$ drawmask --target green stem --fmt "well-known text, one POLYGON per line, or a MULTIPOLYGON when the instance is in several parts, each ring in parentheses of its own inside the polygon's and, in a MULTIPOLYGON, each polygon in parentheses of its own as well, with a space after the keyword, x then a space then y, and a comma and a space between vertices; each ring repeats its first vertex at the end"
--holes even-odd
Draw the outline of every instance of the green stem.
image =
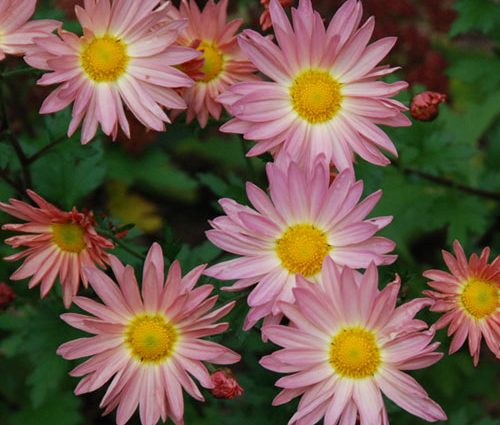
POLYGON ((99 234, 108 238, 112 240, 115 244, 119 246, 125 251, 143 261, 146 259, 146 256, 141 253, 130 247, 121 239, 117 238, 113 232, 101 228, 97 228, 99 229, 96 229, 99 234))
POLYGON ((453 180, 427 173, 420 170, 409 167, 402 166, 398 161, 393 160, 392 163, 394 165, 405 174, 415 175, 430 181, 438 184, 444 186, 467 193, 473 195, 493 200, 500 201, 500 193, 481 189, 462 184, 453 180))
POLYGON ((28 164, 32 164, 44 155, 54 147, 65 140, 67 140, 66 136, 64 136, 51 142, 39 150, 29 157, 27 159, 28 164))

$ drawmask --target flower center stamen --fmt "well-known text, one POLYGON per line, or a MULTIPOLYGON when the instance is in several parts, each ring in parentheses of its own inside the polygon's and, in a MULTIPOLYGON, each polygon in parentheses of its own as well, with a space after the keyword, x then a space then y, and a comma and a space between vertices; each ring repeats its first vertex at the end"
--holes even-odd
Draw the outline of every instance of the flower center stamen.
POLYGON ((317 274, 321 270, 323 262, 331 247, 328 243, 325 233, 314 226, 310 224, 298 224, 288 228, 276 242, 276 252, 284 267, 291 273, 297 273, 307 277, 317 274))
POLYGON ((84 235, 85 233, 84 228, 78 224, 70 223, 65 223, 63 224, 52 224, 52 240, 60 249, 67 252, 78 253, 82 251, 86 246, 84 235))
POLYGON ((294 109, 300 117, 312 124, 322 123, 328 121, 333 118, 340 108, 342 99, 341 88, 341 84, 332 77, 328 71, 308 70, 296 77, 290 89, 290 96, 294 109))
POLYGON ((464 286, 461 294, 460 299, 465 310, 476 319, 481 319, 495 312, 499 305, 499 290, 495 282, 488 281, 472 278, 467 281, 464 286))
POLYGON ((375 374, 381 362, 380 350, 377 344, 375 336, 372 332, 358 327, 353 327, 342 330, 333 337, 330 349, 330 363, 335 372, 343 377, 357 379, 366 378, 375 374))
POLYGON ((202 41, 197 49, 198 50, 203 52, 203 57, 204 61, 203 66, 200 68, 204 75, 200 80, 206 83, 211 81, 217 77, 221 72, 223 68, 224 64, 224 60, 223 55, 218 48, 216 44, 208 41, 202 41))
POLYGON ((116 80, 125 73, 129 59, 127 52, 127 46, 123 41, 115 37, 108 35, 99 38, 95 38, 83 47, 80 56, 82 68, 90 79, 96 82, 111 82, 116 80))
POLYGON ((132 351, 133 356, 141 362, 150 363, 158 363, 170 357, 173 353, 178 337, 178 333, 175 327, 171 323, 167 322, 163 316, 159 315, 146 315, 135 317, 128 326, 126 333, 126 343, 132 351))

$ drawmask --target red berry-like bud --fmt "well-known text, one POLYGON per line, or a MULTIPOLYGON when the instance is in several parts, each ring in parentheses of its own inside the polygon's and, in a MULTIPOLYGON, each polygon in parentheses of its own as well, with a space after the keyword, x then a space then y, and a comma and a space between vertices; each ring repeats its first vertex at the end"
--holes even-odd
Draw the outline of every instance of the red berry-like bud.
POLYGON ((211 375, 211 379, 214 386, 211 390, 212 394, 217 398, 226 399, 231 399, 235 397, 241 396, 244 390, 238 383, 230 369, 225 368, 216 371, 211 375))
POLYGON ((439 104, 446 101, 446 95, 436 92, 426 91, 417 95, 413 98, 411 103, 410 110, 411 116, 415 119, 422 121, 430 121, 436 118, 438 114, 438 108, 439 104))
POLYGON ((5 283, 4 282, 0 282, 0 309, 4 309, 8 307, 14 300, 16 297, 15 293, 11 287, 5 283))

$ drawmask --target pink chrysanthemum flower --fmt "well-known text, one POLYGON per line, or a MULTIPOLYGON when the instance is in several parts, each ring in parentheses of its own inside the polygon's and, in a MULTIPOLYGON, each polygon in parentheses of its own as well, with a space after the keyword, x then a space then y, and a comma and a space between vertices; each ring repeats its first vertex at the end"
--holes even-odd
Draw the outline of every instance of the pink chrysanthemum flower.
POLYGON ((37 37, 46 37, 62 24, 58 21, 54 20, 39 20, 27 21, 34 13, 37 1, 35 0, 0 0, 0 60, 3 60, 7 54, 14 55, 24 55, 29 48, 33 46, 33 39, 37 37))
POLYGON ((362 425, 389 424, 381 392, 404 410, 430 422, 446 419, 446 415, 439 405, 432 401, 422 387, 410 376, 402 371, 426 368, 438 361, 444 355, 435 351, 440 342, 433 342, 434 329, 427 329, 427 323, 413 318, 422 308, 433 303, 428 299, 415 299, 396 308, 397 297, 400 286, 399 277, 379 292, 376 267, 371 263, 364 275, 345 267, 341 273, 331 260, 326 260, 318 286, 301 282, 294 290, 297 305, 282 303, 282 310, 291 322, 290 326, 267 326, 262 331, 272 342, 284 348, 261 359, 261 365, 276 372, 292 374, 278 380, 276 385, 284 389, 273 401, 273 405, 279 405, 301 396, 297 411, 288 424, 312 425, 324 418, 324 425, 362 425))
POLYGON ((395 244, 388 239, 374 236, 376 232, 390 223, 393 217, 365 219, 381 197, 381 191, 374 193, 358 204, 363 190, 362 180, 357 182, 351 169, 344 170, 330 184, 330 170, 323 157, 318 157, 311 167, 301 167, 296 163, 285 160, 267 164, 270 196, 251 183, 247 183, 247 195, 256 210, 241 205, 230 199, 223 199, 219 201, 226 215, 214 219, 211 223, 213 229, 207 232, 208 239, 221 249, 239 255, 239 258, 223 262, 207 269, 206 274, 222 280, 239 279, 234 285, 226 290, 236 291, 257 284, 248 297, 248 303, 251 308, 245 324, 247 330, 262 318, 266 316, 266 323, 281 321, 279 301, 294 301, 293 291, 299 274, 313 280, 318 276, 325 258, 330 257, 337 264, 354 268, 365 268, 373 261, 376 265, 393 263, 397 256, 385 254, 393 250, 395 244))
POLYGON ((311 161, 320 152, 340 170, 353 166, 353 151, 369 162, 384 166, 390 162, 378 149, 382 149, 396 155, 396 149, 388 137, 376 124, 395 126, 411 125, 409 119, 401 113, 407 107, 390 98, 408 86, 406 82, 385 83, 376 79, 397 69, 376 65, 390 50, 396 41, 394 37, 385 38, 368 45, 375 24, 372 17, 358 29, 362 14, 361 4, 356 0, 348 0, 334 16, 326 30, 322 18, 312 9, 311 0, 301 0, 298 9, 292 9, 293 29, 278 0, 271 0, 270 12, 278 46, 269 39, 251 30, 247 30, 238 38, 241 48, 259 70, 270 78, 271 82, 256 81, 236 84, 218 98, 235 118, 221 127, 223 132, 242 133, 246 138, 257 142, 247 155, 252 156, 267 152, 278 154, 284 151, 300 161, 311 161))
POLYGON ((37 82, 41 85, 61 84, 43 103, 40 113, 50 113, 61 110, 74 102, 71 122, 67 134, 72 135, 83 121, 81 141, 86 144, 94 137, 99 123, 104 133, 116 138, 119 127, 130 138, 129 125, 125 115, 123 103, 145 127, 161 132, 170 121, 162 107, 183 110, 186 106, 184 100, 176 93, 175 88, 192 86, 193 80, 174 67, 199 55, 195 50, 174 45, 178 32, 186 23, 181 21, 173 21, 166 25, 159 26, 152 32, 153 27, 165 19, 164 7, 157 8, 160 0, 137 1, 131 0, 97 0, 85 0, 83 8, 76 6, 75 10, 84 33, 83 38, 66 31, 60 31, 59 35, 36 40, 37 47, 27 54, 26 61, 36 68, 53 71, 46 74, 37 82))
POLYGON ((180 67, 195 80, 194 86, 180 90, 187 104, 187 122, 191 122, 196 117, 201 127, 205 127, 210 116, 219 119, 223 106, 215 99, 230 86, 238 82, 257 78, 253 75, 255 68, 242 53, 238 45, 235 34, 242 23, 242 19, 237 19, 227 23, 227 12, 228 0, 222 0, 215 4, 213 0, 209 0, 201 12, 194 0, 182 0, 179 10, 173 7, 170 10, 170 16, 175 19, 188 19, 188 25, 179 33, 178 43, 183 46, 196 47, 202 54, 201 68, 195 68, 191 73, 189 65, 180 67))
POLYGON ((92 357, 71 371, 71 376, 84 376, 74 391, 77 395, 87 393, 102 387, 107 381, 111 381, 101 403, 106 415, 117 407, 117 425, 126 424, 138 406, 142 425, 155 425, 161 417, 164 422, 170 417, 176 424, 183 424, 184 407, 182 389, 199 401, 204 399, 190 375, 194 376, 204 388, 213 388, 214 385, 203 361, 218 364, 231 364, 239 361, 240 356, 222 345, 201 338, 222 333, 228 328, 228 323, 215 323, 232 309, 234 302, 212 311, 218 297, 210 295, 214 288, 209 284, 193 289, 205 266, 199 266, 183 277, 178 262, 172 264, 165 282, 163 255, 159 244, 153 244, 145 261, 141 294, 132 267, 122 265, 116 257, 110 255, 111 265, 119 287, 104 273, 96 269, 84 269, 93 288, 104 304, 84 297, 75 297, 74 303, 93 315, 65 314, 60 317, 72 326, 95 335, 68 342, 59 347, 58 353, 66 359, 92 357))
POLYGON ((447 251, 443 251, 443 258, 451 273, 438 270, 429 270, 424 273, 425 277, 432 280, 427 284, 434 290, 427 290, 423 293, 436 301, 430 310, 445 313, 435 324, 436 328, 440 329, 449 325, 448 336, 454 334, 449 350, 449 354, 455 353, 464 343, 468 337, 469 352, 473 357, 474 366, 477 366, 479 360, 481 341, 483 335, 489 349, 500 359, 500 256, 496 257, 491 264, 487 263, 491 249, 485 248, 479 257, 473 253, 468 262, 464 252, 459 242, 455 241, 453 245, 455 257, 447 251))
POLYGON ((104 267, 108 260, 106 250, 115 247, 112 242, 96 233, 92 213, 80 213, 74 208, 69 212, 62 211, 42 198, 33 191, 28 190, 28 195, 37 204, 38 208, 18 200, 11 199, 9 204, 0 202, 0 210, 27 222, 22 224, 4 224, 1 229, 16 232, 21 232, 26 234, 8 238, 4 241, 14 248, 25 247, 28 249, 4 258, 8 261, 16 261, 26 257, 24 262, 11 276, 11 280, 20 280, 31 277, 28 288, 32 288, 39 284, 42 298, 46 296, 58 277, 62 285, 64 303, 67 308, 71 305, 72 299, 77 293, 81 279, 85 287, 89 284, 83 272, 83 267, 104 267))

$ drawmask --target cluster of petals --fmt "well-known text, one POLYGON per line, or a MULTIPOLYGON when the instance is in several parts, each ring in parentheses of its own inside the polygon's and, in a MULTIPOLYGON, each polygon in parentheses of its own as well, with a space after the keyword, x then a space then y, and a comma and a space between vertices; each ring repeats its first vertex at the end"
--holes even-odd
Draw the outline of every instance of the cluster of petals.
POLYGON ((438 330, 448 326, 448 336, 454 334, 448 353, 452 354, 459 350, 467 339, 470 353, 473 357, 474 365, 478 365, 482 338, 483 336, 487 345, 497 358, 500 359, 500 256, 496 257, 490 264, 488 261, 490 253, 490 248, 484 248, 480 256, 474 253, 468 261, 462 246, 456 240, 453 245, 455 256, 448 252, 443 250, 443 258, 451 273, 439 270, 428 270, 423 275, 430 280, 427 284, 433 289, 424 291, 425 295, 436 301, 430 309, 443 314, 434 325, 438 330))
POLYGON ((5 242, 14 248, 26 247, 26 249, 4 259, 8 261, 15 261, 25 258, 24 262, 11 276, 11 280, 21 280, 31 277, 28 288, 32 288, 39 284, 42 298, 46 296, 53 286, 58 277, 61 283, 65 307, 69 307, 72 299, 78 291, 80 279, 86 287, 88 282, 83 271, 83 267, 105 267, 108 260, 106 250, 114 248, 114 243, 96 233, 92 213, 81 213, 74 208, 69 212, 62 211, 29 189, 28 194, 38 207, 32 206, 24 202, 14 199, 9 200, 11 204, 0 202, 0 210, 27 222, 18 224, 4 224, 1 229, 23 234, 7 238, 5 242))
POLYGON ((330 171, 324 157, 318 157, 311 166, 303 166, 282 156, 277 162, 267 164, 267 174, 269 182, 269 195, 252 183, 246 183, 247 195, 254 209, 240 204, 230 199, 221 199, 219 203, 226 214, 211 221, 212 230, 207 231, 207 239, 220 248, 240 257, 222 262, 207 269, 205 274, 223 280, 238 279, 234 286, 223 289, 237 291, 257 284, 250 294, 247 300, 251 310, 246 320, 245 329, 252 327, 258 320, 266 317, 266 323, 281 321, 280 301, 293 302, 297 275, 302 274, 313 281, 320 272, 323 260, 329 256, 337 265, 355 268, 365 268, 372 262, 379 265, 395 262, 396 256, 386 254, 394 250, 394 242, 374 234, 391 222, 392 216, 365 219, 381 197, 381 191, 375 192, 359 203, 363 190, 363 181, 356 181, 352 170, 346 169, 330 183, 330 171))
POLYGON ((155 425, 161 417, 164 422, 170 417, 175 424, 182 424, 184 411, 183 390, 200 402, 204 399, 191 375, 205 388, 213 388, 213 383, 204 361, 217 364, 230 364, 239 361, 240 356, 222 345, 201 338, 222 333, 228 328, 228 323, 215 323, 232 309, 234 302, 213 310, 218 297, 210 295, 213 290, 212 285, 195 286, 205 266, 197 267, 183 277, 178 262, 172 263, 165 281, 163 255, 159 244, 153 244, 144 263, 141 293, 132 267, 123 265, 116 257, 110 256, 111 267, 118 284, 99 269, 85 269, 91 286, 103 303, 77 295, 74 300, 75 304, 92 315, 68 313, 61 316, 69 325, 94 335, 68 342, 59 347, 58 354, 67 359, 91 357, 71 372, 72 376, 83 377, 74 391, 79 394, 95 391, 111 380, 101 403, 106 415, 117 408, 116 421, 118 425, 124 425, 138 408, 142 425, 155 425), (169 349, 167 357, 153 362, 138 358, 130 341, 130 329, 137 321, 146 320, 145 338, 136 342, 145 353, 158 353, 163 349, 169 349), (166 339, 156 321, 162 321, 175 332, 175 341, 166 339), (148 328, 148 319, 152 325, 148 328))
POLYGON ((0 0, 0 60, 3 60, 7 54, 14 55, 24 55, 28 49, 33 46, 33 39, 37 37, 46 37, 62 24, 55 20, 38 20, 28 21, 34 13, 37 1, 35 0, 0 0))
POLYGON ((297 9, 292 9, 293 28, 279 0, 271 0, 269 8, 278 46, 270 39, 252 30, 245 30, 238 38, 243 51, 259 70, 272 81, 241 82, 229 88, 219 99, 235 118, 220 127, 223 132, 240 133, 246 138, 257 142, 249 152, 250 156, 270 152, 277 155, 284 151, 300 161, 312 161, 320 152, 340 170, 351 167, 354 159, 354 153, 373 164, 386 165, 391 161, 381 153, 380 148, 396 156, 396 149, 390 139, 377 125, 398 126, 409 126, 411 121, 401 112, 407 109, 402 103, 390 98, 408 86, 405 82, 386 83, 376 80, 398 69, 377 65, 393 47, 396 38, 390 37, 368 44, 374 28, 374 19, 370 18, 360 27, 363 6, 356 0, 347 0, 332 19, 326 29, 322 18, 312 7, 311 0, 301 0, 297 9))
POLYGON ((179 30, 187 24, 183 21, 172 21, 167 24, 159 25, 165 18, 169 4, 160 4, 160 0, 135 1, 127 0, 84 0, 84 7, 76 6, 75 11, 83 30, 83 37, 61 29, 56 36, 35 39, 36 46, 27 53, 25 59, 33 67, 49 71, 37 83, 41 85, 60 84, 45 100, 41 108, 40 113, 52 113, 63 109, 73 102, 72 117, 68 131, 70 137, 82 123, 81 141, 86 144, 94 137, 99 124, 106 135, 110 135, 115 139, 120 128, 126 136, 130 138, 130 129, 125 112, 124 104, 146 128, 162 132, 170 120, 163 108, 184 109, 187 105, 175 89, 192 86, 193 80, 175 67, 198 56, 199 52, 175 44, 179 30))
POLYGON ((188 24, 180 32, 177 41, 181 46, 194 47, 202 52, 201 61, 197 58, 190 63, 180 66, 186 73, 195 80, 195 85, 179 90, 187 104, 187 123, 191 122, 195 117, 202 128, 206 126, 209 116, 219 120, 222 110, 222 105, 217 101, 217 97, 229 87, 237 82, 255 79, 255 68, 242 52, 237 42, 236 33, 242 23, 242 19, 237 19, 227 22, 227 14, 228 0, 222 0, 215 4, 213 0, 209 0, 201 11, 194 0, 182 0, 179 9, 171 6, 168 10, 169 18, 176 20, 187 20, 188 24), (192 63, 200 65, 192 67, 192 63))
POLYGON ((415 299, 396 308, 396 303, 400 286, 399 277, 379 292, 377 270, 373 263, 363 275, 346 267, 341 272, 330 259, 324 265, 319 285, 312 286, 300 283, 294 290, 297 305, 282 303, 281 309, 290 321, 290 326, 274 325, 264 327, 263 332, 272 342, 283 348, 263 358, 260 363, 265 367, 276 372, 290 374, 277 381, 276 385, 284 390, 273 400, 273 405, 279 405, 301 396, 297 411, 288 424, 312 425, 324 418, 324 425, 354 425, 389 424, 381 392, 403 409, 425 420, 432 422, 446 419, 445 413, 428 395, 416 380, 403 371, 425 368, 435 363, 442 357, 442 353, 435 352, 439 342, 432 342, 435 331, 424 322, 413 317, 423 308, 433 302, 426 298, 415 299), (342 339, 343 343, 334 351, 333 343, 342 339))

